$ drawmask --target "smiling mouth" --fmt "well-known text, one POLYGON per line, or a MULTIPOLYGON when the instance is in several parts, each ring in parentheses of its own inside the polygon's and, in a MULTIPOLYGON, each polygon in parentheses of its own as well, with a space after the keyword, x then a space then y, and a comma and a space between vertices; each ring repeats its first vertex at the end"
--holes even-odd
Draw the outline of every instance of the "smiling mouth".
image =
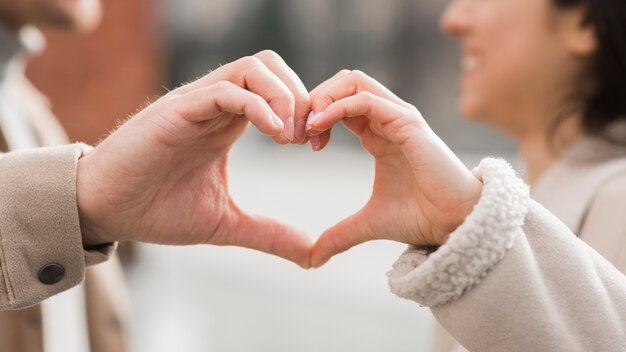
POLYGON ((477 68, 479 63, 477 58, 475 56, 469 55, 464 55, 461 59, 461 71, 465 73, 465 72, 469 72, 473 71, 477 68))

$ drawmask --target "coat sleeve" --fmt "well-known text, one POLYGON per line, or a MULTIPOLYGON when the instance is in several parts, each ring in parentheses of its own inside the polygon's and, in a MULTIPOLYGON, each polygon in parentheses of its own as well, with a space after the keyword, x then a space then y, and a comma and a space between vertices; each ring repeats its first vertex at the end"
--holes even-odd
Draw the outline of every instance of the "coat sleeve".
POLYGON ((402 297, 430 307, 437 320, 469 351, 626 351, 626 277, 608 261, 577 237, 553 215, 529 197, 528 189, 504 161, 486 158, 477 170, 484 184, 482 196, 472 213, 461 226, 450 235, 448 242, 431 253, 411 246, 399 259, 389 273, 389 281, 392 291, 402 297))
POLYGON ((590 206, 587 214, 580 234, 580 238, 613 264, 617 269, 626 274, 626 170, 617 174, 605 181, 597 193, 590 206))
POLYGON ((0 310, 19 309, 34 305, 51 296, 66 290, 80 283, 84 277, 86 267, 105 261, 114 249, 115 244, 106 245, 95 248, 83 248, 76 198, 76 172, 78 159, 85 153, 89 152, 92 147, 82 144, 73 144, 57 147, 40 148, 13 152, 0 155, 0 310), (42 275, 55 278, 46 284, 39 280, 42 275))

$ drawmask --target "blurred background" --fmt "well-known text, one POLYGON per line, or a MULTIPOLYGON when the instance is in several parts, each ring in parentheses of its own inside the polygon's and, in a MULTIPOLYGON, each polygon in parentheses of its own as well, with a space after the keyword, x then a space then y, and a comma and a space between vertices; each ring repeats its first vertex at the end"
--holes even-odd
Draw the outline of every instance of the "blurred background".
MULTIPOLYGON (((44 29, 49 49, 29 65, 28 75, 50 97, 54 110, 73 139, 95 143, 122 120, 165 91, 200 76, 219 65, 267 48, 279 53, 311 89, 341 69, 362 69, 418 108, 433 128, 471 168, 485 155, 501 155, 515 162, 515 150, 508 140, 458 116, 456 99, 458 62, 455 43, 441 35, 437 20, 447 1, 439 0, 205 0, 104 0, 104 22, 96 32, 85 37, 44 29)), ((201 246, 186 248, 141 245, 127 251, 126 270, 132 310, 132 345, 135 352, 184 351, 428 351, 432 319, 428 310, 393 296, 388 290, 385 273, 405 247, 399 244, 377 241, 353 249, 316 271, 303 271, 288 262, 244 249, 201 246)), ((311 153, 308 146, 279 147, 250 129, 233 150, 230 169, 231 190, 238 203, 247 210, 284 219, 304 228, 314 241, 324 229, 358 209, 368 199, 373 177, 372 161, 350 134, 338 128, 328 149, 322 153, 311 153)))

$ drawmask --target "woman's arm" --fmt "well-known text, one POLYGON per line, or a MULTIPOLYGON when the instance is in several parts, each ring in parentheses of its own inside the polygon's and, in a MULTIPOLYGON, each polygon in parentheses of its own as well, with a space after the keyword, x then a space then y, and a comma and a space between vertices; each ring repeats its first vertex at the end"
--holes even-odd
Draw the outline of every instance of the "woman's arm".
POLYGON ((390 274, 391 287, 395 293, 429 307, 447 330, 471 351, 624 351, 626 347, 626 277, 592 249, 573 235, 565 225, 529 197, 528 188, 504 161, 485 159, 473 175, 432 131, 416 109, 402 101, 377 82, 360 72, 340 73, 314 90, 311 95, 313 109, 317 114, 310 121, 308 129, 311 136, 321 136, 320 150, 327 143, 329 129, 340 120, 359 138, 363 146, 375 158, 375 180, 371 198, 361 210, 326 231, 314 246, 311 258, 312 266, 319 266, 333 256, 359 243, 376 239, 389 239, 414 245, 399 260, 390 274))
MULTIPOLYGON (((428 256, 416 250, 408 250, 398 261, 389 275, 392 290, 399 295, 430 307, 438 321, 460 342, 470 351, 625 351, 626 345, 626 277, 610 263, 576 236, 554 216, 536 202, 514 197, 499 197, 488 189, 519 183, 511 172, 508 177, 487 181, 480 201, 465 223, 452 233, 448 242, 428 256), (524 207, 528 212, 523 218, 523 225, 512 227, 502 226, 507 218, 512 218, 524 207)), ((483 162, 480 169, 485 169, 488 162, 483 162)), ((495 166, 504 171, 507 165, 495 166)))

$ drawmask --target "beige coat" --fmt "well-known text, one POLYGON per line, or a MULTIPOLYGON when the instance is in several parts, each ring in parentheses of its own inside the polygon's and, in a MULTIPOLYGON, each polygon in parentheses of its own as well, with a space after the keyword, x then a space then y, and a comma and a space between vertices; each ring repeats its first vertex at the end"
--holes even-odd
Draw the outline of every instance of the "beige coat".
MULTIPOLYGON (((599 352, 626 351, 626 229, 626 151, 593 138, 587 138, 573 147, 531 190, 532 200, 527 201, 519 226, 508 228, 501 225, 516 217, 516 213, 510 211, 519 205, 507 205, 514 190, 506 191, 497 207, 497 197, 483 193, 483 198, 492 198, 492 203, 479 204, 465 224, 452 235, 453 241, 432 254, 408 250, 390 273, 390 284, 394 292, 430 307, 439 323, 435 330, 434 352, 490 351, 575 352, 590 351, 599 352), (489 243, 489 236, 511 243, 492 242, 488 245, 470 241, 460 246, 461 242, 473 236, 489 243), (456 252, 437 253, 450 244, 456 252), (499 219, 487 219, 498 212, 504 215, 499 219), (424 293, 423 285, 438 286, 424 293), (420 280, 421 286, 406 279, 420 280), (498 210, 486 216, 489 208, 498 210), (465 262, 453 256, 468 257, 465 262), (424 285, 429 274, 432 280, 424 285), (450 289, 454 294, 441 293, 450 289)), ((503 184, 513 182, 511 178, 497 181, 499 176, 492 181, 493 189, 502 188, 503 184)))
MULTIPOLYGON (((81 153, 91 148, 83 145, 75 144, 65 146, 13 152, 0 155, 0 312, 0 352, 43 352, 43 335, 40 302, 85 280, 85 295, 89 337, 92 352, 122 352, 127 350, 127 338, 124 330, 127 324, 123 303, 123 283, 119 264, 117 260, 110 261, 106 264, 86 270, 88 266, 108 260, 114 246, 89 249, 83 249, 76 202, 75 187, 76 162, 81 153), (66 272, 59 282, 52 285, 43 284, 38 278, 39 270, 51 262, 61 264, 66 272)), ((45 146, 67 144, 68 140, 61 126, 50 112, 46 99, 30 84, 20 72, 9 72, 3 79, 3 93, 26 102, 23 106, 28 111, 23 116, 34 131, 39 144, 45 146)), ((0 151, 7 151, 8 147, 4 138, 0 138, 0 151)))

